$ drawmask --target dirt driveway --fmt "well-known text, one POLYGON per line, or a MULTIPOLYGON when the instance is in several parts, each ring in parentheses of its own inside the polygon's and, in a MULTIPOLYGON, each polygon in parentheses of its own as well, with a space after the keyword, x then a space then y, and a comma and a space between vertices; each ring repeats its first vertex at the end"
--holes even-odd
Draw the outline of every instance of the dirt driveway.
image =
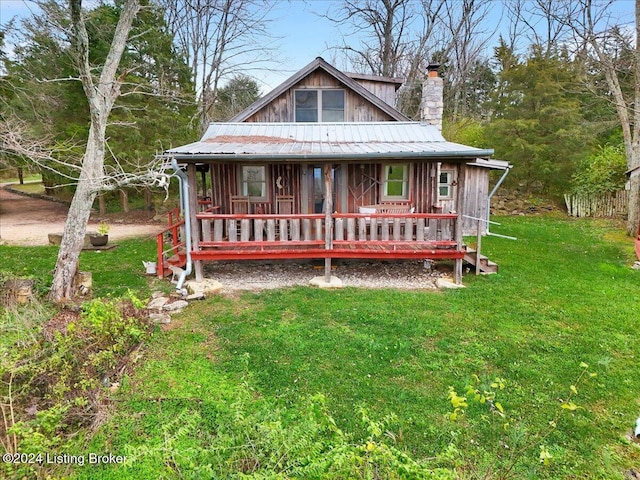
MULTIPOLYGON (((0 183, 0 241, 6 244, 27 246, 48 245, 48 233, 59 233, 63 231, 68 208, 65 204, 17 194, 7 190, 4 185, 0 183)), ((116 241, 123 238, 154 235, 162 230, 162 225, 155 223, 124 223, 117 221, 109 221, 110 229, 109 233, 110 241, 116 241)), ((88 230, 97 230, 98 222, 90 221, 88 230)))

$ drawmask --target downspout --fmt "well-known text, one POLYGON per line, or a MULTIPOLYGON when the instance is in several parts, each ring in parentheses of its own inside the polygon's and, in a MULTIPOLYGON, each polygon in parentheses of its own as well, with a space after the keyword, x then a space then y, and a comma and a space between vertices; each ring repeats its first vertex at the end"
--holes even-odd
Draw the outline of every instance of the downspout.
POLYGON ((187 276, 191 274, 192 272, 193 263, 191 257, 191 214, 188 201, 189 191, 188 177, 179 167, 176 159, 172 157, 171 164, 179 179, 180 184, 180 204, 181 212, 185 221, 185 233, 186 263, 185 268, 180 275, 175 289, 182 294, 182 288, 187 276))

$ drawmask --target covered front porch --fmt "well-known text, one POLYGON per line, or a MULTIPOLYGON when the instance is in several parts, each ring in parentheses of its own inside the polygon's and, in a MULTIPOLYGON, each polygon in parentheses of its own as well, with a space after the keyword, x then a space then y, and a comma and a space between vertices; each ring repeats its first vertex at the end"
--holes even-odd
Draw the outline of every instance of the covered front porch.
POLYGON ((158 260, 161 276, 167 267, 184 268, 178 285, 193 270, 197 282, 203 279, 203 262, 229 260, 325 259, 325 280, 331 281, 331 259, 451 259, 455 261, 455 281, 460 284, 462 276, 464 200, 467 164, 493 152, 447 142, 434 127, 425 124, 389 122, 318 124, 283 123, 279 124, 212 124, 200 141, 165 152, 164 157, 171 162, 180 183, 182 217, 171 222, 166 235, 158 236, 158 260), (444 197, 448 201, 446 210, 440 202, 444 197))
MULTIPOLYGON (((193 181, 198 178, 196 165, 190 164, 182 175, 182 210, 173 212, 168 228, 158 235, 158 272, 161 277, 169 271, 183 268, 189 261, 193 262, 196 281, 201 281, 203 277, 202 261, 310 259, 325 259, 325 282, 331 282, 331 259, 370 259, 389 260, 412 259, 455 259, 455 281, 460 284, 462 275, 462 260, 466 254, 462 240, 462 216, 458 213, 422 213, 405 203, 384 203, 362 207, 363 213, 341 213, 334 211, 332 201, 334 195, 324 195, 321 211, 326 213, 247 213, 268 209, 258 203, 258 208, 247 206, 244 213, 220 213, 221 207, 203 199, 205 181, 199 189, 193 181)), ((333 192, 332 165, 326 164, 324 192, 333 192)))

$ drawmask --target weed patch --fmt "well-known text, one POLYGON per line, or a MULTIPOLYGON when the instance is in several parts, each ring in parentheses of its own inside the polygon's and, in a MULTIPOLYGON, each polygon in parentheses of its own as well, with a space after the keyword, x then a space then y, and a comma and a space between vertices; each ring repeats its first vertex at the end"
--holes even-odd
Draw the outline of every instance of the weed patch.
MULTIPOLYGON (((3 311, 0 320, 0 332, 6 335, 0 345, 0 405, 2 412, 0 427, 0 443, 7 454, 43 455, 54 452, 64 445, 68 434, 90 426, 95 427, 103 409, 102 393, 105 388, 113 387, 122 373, 128 356, 150 332, 150 326, 145 312, 135 296, 131 295, 126 299, 117 301, 95 299, 85 304, 78 310, 63 309, 53 314, 35 301, 21 308, 3 311)), ((15 477, 35 475, 47 468, 40 460, 32 463, 18 462, 3 462, 0 466, 0 473, 15 477)))

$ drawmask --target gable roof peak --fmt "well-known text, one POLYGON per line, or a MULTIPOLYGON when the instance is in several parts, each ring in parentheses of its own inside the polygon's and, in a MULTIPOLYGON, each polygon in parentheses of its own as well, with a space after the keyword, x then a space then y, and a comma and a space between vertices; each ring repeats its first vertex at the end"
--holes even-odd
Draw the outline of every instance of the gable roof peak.
POLYGON ((259 99, 244 110, 230 119, 230 122, 244 122, 255 113, 270 103, 282 94, 313 72, 320 68, 343 84, 351 90, 367 100, 386 113, 392 118, 397 121, 410 121, 409 118, 379 98, 361 85, 355 80, 348 75, 339 70, 327 62, 321 57, 317 57, 312 61, 271 91, 259 99))

